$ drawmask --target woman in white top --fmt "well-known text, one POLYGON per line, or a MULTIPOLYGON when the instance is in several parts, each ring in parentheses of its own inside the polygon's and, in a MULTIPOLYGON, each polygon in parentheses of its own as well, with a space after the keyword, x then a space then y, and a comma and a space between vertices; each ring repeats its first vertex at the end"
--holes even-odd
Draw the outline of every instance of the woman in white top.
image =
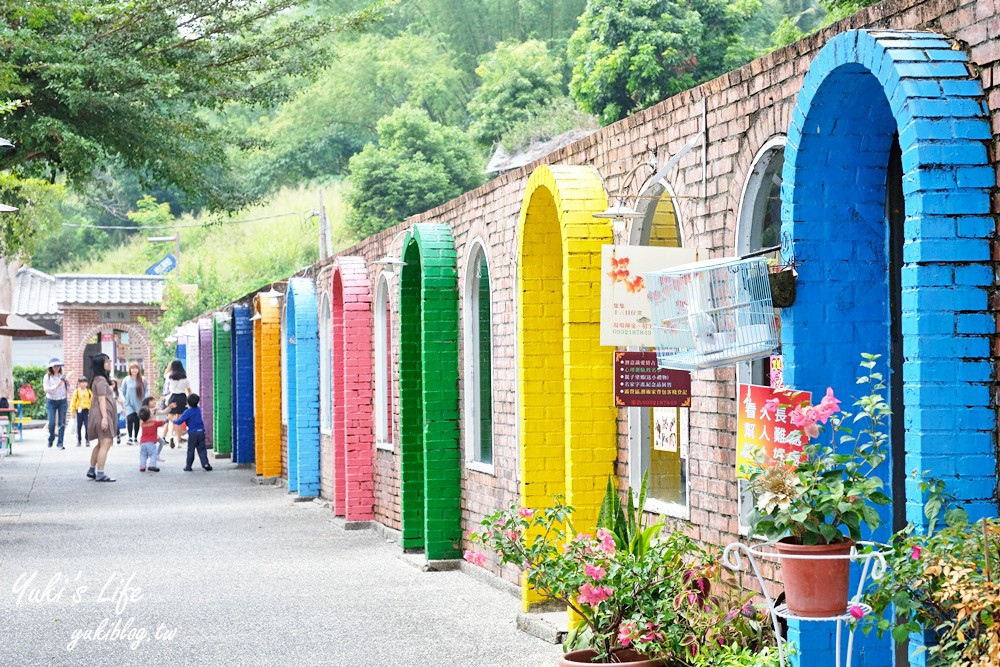
POLYGON ((172 416, 167 422, 167 435, 171 448, 175 448, 175 435, 178 440, 181 432, 176 428, 172 421, 179 417, 187 408, 187 395, 192 391, 183 366, 179 359, 174 359, 169 366, 166 376, 164 387, 164 394, 167 398, 168 413, 172 416))
POLYGON ((43 388, 46 398, 48 425, 48 447, 52 447, 58 431, 57 445, 59 449, 64 449, 63 443, 67 414, 67 405, 68 382, 63 372, 63 365, 60 359, 52 358, 48 365, 47 371, 43 379, 43 388))

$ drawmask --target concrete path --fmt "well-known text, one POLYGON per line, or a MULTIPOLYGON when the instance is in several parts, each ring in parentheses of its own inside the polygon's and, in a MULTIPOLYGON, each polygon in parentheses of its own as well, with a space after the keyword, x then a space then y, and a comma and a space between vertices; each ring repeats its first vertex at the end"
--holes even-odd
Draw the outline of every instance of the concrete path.
POLYGON ((118 482, 100 485, 85 478, 89 449, 47 449, 41 431, 30 431, 14 448, 14 455, 0 459, 0 664, 20 667, 69 665, 356 666, 554 666, 560 649, 516 630, 517 599, 460 572, 423 573, 401 560, 398 548, 371 531, 344 531, 331 521, 331 511, 313 503, 294 503, 283 488, 254 485, 251 472, 220 460, 214 472, 183 472, 183 452, 167 449, 161 473, 139 473, 137 447, 115 446, 110 453, 108 471, 118 482))

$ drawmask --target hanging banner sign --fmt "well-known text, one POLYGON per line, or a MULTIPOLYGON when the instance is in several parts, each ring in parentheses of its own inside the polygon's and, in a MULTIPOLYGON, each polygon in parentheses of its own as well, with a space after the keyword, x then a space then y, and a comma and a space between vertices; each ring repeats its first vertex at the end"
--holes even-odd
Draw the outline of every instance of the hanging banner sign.
POLYGON ((639 352, 617 351, 614 353, 615 401, 616 407, 690 407, 691 391, 691 376, 689 372, 671 369, 659 369, 655 351, 639 352))
POLYGON ((644 246, 621 246, 603 245, 602 255, 600 345, 620 347, 654 347, 652 318, 643 274, 695 261, 695 251, 691 249, 644 246))
POLYGON ((736 478, 747 479, 762 468, 757 459, 762 456, 768 461, 785 460, 792 452, 801 452, 803 447, 808 441, 808 437, 792 424, 788 415, 791 406, 799 404, 804 401, 811 401, 811 392, 798 392, 791 390, 778 390, 771 387, 744 384, 740 384, 737 417, 737 439, 736 478), (775 413, 767 412, 764 408, 767 401, 777 398, 780 404, 775 413))

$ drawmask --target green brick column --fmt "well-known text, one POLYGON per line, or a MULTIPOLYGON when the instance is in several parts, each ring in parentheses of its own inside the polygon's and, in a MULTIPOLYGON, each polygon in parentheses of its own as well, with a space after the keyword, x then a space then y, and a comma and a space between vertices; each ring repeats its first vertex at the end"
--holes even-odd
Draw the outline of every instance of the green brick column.
POLYGON ((401 487, 404 549, 423 549, 428 560, 456 558, 459 554, 461 542, 461 462, 459 446, 458 373, 458 302, 456 253, 450 227, 442 224, 419 223, 413 226, 404 241, 403 266, 400 282, 401 487))
POLYGON ((213 323, 213 449, 216 458, 227 458, 231 456, 232 448, 232 361, 231 355, 232 345, 232 329, 230 316, 224 313, 216 313, 213 323))

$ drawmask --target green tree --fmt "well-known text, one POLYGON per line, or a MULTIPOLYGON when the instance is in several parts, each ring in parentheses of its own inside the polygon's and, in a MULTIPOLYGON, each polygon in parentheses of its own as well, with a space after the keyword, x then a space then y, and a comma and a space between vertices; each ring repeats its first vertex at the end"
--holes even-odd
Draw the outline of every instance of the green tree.
POLYGON ((724 73, 741 62, 732 55, 745 50, 740 34, 743 24, 761 6, 757 0, 589 0, 579 27, 569 42, 569 56, 574 69, 569 92, 581 108, 598 116, 602 123, 608 124, 724 73))
POLYGON ((473 121, 468 130, 479 143, 490 146, 515 124, 531 116, 563 92, 563 85, 560 62, 551 56, 545 43, 537 40, 498 44, 496 49, 482 58, 476 72, 482 82, 467 106, 473 121))
POLYGON ((376 138, 376 122, 386 113, 405 103, 421 108, 437 123, 463 125, 467 117, 465 109, 470 86, 469 77, 454 64, 452 54, 440 40, 406 33, 390 38, 377 34, 364 36, 339 44, 336 59, 309 85, 281 106, 269 119, 247 121, 248 131, 262 144, 248 167, 254 178, 254 187, 263 193, 307 180, 342 174, 350 157, 376 138))
POLYGON ((0 167, 21 175, 52 179, 64 172, 71 183, 90 181, 96 169, 116 161, 158 183, 175 185, 214 207, 233 208, 247 199, 225 149, 234 141, 223 126, 209 121, 204 113, 234 102, 266 106, 287 96, 296 78, 312 73, 326 60, 322 37, 331 32, 361 27, 376 15, 372 10, 320 19, 307 12, 308 0, 263 0, 236 3, 225 0, 133 0, 48 0, 26 3, 21 0, 0 0, 0 80, 8 93, 29 100, 31 105, 13 112, 4 129, 18 150, 0 158, 0 167))
POLYGON ((361 238, 398 223, 411 215, 430 209, 483 183, 481 159, 471 139, 461 130, 436 123, 421 109, 405 104, 379 121, 377 127, 378 145, 370 144, 350 160, 350 177, 352 188, 348 198, 351 208, 347 218, 347 226, 361 238))

